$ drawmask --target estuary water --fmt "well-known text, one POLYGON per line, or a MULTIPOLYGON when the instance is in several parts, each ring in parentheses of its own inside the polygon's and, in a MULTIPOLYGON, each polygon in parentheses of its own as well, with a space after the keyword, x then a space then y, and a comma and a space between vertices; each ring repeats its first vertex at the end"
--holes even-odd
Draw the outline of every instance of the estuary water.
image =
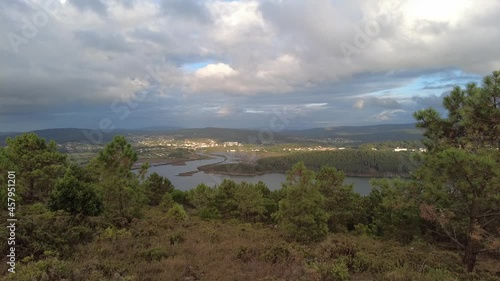
MULTIPOLYGON (((279 173, 269 173, 261 175, 251 176, 240 176, 212 174, 196 170, 200 166, 222 162, 226 159, 222 158, 224 157, 211 155, 212 159, 197 160, 185 162, 185 165, 162 165, 151 167, 148 171, 148 175, 155 172, 162 176, 167 177, 178 190, 188 190, 197 186, 198 184, 203 183, 209 186, 213 186, 220 183, 225 179, 231 179, 238 183, 243 182, 256 183, 260 181, 264 182, 271 190, 275 190, 281 188, 282 184, 285 180, 285 174, 279 173), (179 176, 180 173, 192 172, 197 171, 190 176, 179 176)), ((344 184, 354 184, 354 190, 362 195, 366 195, 371 191, 370 178, 354 177, 346 177, 344 184)))

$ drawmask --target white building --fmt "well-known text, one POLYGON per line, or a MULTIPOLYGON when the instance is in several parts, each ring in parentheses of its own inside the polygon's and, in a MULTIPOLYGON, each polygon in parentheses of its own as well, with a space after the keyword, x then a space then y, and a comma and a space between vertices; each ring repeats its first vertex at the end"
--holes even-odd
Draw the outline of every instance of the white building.
POLYGON ((237 146, 241 146, 242 145, 238 142, 224 142, 223 145, 225 147, 237 146))

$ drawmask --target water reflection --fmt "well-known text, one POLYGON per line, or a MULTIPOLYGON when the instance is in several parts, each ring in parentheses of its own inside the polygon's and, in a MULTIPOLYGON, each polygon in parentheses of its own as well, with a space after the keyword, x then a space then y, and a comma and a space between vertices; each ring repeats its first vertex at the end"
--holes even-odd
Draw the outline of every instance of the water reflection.
MULTIPOLYGON (((201 183, 211 186, 219 184, 225 179, 230 179, 236 182, 244 182, 256 183, 260 181, 264 182, 271 190, 280 189, 285 179, 285 175, 281 173, 270 173, 262 175, 252 176, 232 176, 206 173, 197 170, 197 167, 210 164, 218 163, 225 160, 224 158, 219 156, 211 156, 214 158, 210 159, 190 161, 186 162, 185 165, 164 165, 152 167, 148 170, 148 175, 154 172, 169 179, 178 190, 187 190, 192 188, 201 183), (179 176, 180 173, 192 172, 193 171, 198 171, 189 176, 179 176)), ((343 184, 354 184, 354 190, 362 195, 366 195, 371 191, 370 178, 347 177, 343 184)))

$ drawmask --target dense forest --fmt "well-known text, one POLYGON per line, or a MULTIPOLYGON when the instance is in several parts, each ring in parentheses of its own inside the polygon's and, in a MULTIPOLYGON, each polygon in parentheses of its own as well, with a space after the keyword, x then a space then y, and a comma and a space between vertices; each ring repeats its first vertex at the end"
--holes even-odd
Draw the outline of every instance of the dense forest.
MULTIPOLYGON (((0 149, 0 197, 5 207, 0 217, 4 221, 15 216, 15 239, 1 239, 0 248, 4 254, 0 270, 3 280, 421 280, 500 280, 500 71, 484 78, 482 87, 470 83, 465 89, 457 87, 442 101, 448 113, 444 118, 433 107, 416 112, 417 127, 423 130, 427 152, 422 154, 409 180, 389 179, 374 180, 372 193, 363 197, 353 191, 353 186, 343 184, 346 173, 340 163, 351 165, 356 172, 376 164, 382 172, 400 164, 388 155, 385 161, 374 162, 375 152, 358 152, 351 160, 352 152, 318 153, 309 157, 298 154, 286 161, 297 161, 292 167, 272 160, 262 160, 266 163, 288 169, 282 189, 271 191, 263 184, 236 183, 228 179, 213 187, 201 184, 188 191, 177 190, 168 179, 154 173, 146 177, 148 165, 144 164, 137 174, 130 171, 138 155, 124 137, 117 136, 84 168, 74 164, 58 151, 55 143, 46 141, 33 133, 7 139, 7 146, 0 149), (339 158, 337 168, 329 167, 331 158, 339 158)), ((0 231, 2 237, 13 237, 11 228, 2 227, 0 231)), ((407 154, 391 153, 403 157, 407 154)))
POLYGON ((308 168, 318 171, 324 166, 329 166, 334 167, 343 172, 348 176, 383 177, 408 177, 413 170, 419 165, 419 157, 415 153, 407 152, 381 151, 345 149, 347 150, 298 152, 287 155, 268 157, 258 159, 255 164, 242 163, 234 164, 215 164, 200 167, 200 170, 217 173, 226 174, 257 174, 273 172, 284 172, 290 169, 296 163, 302 161, 308 168))

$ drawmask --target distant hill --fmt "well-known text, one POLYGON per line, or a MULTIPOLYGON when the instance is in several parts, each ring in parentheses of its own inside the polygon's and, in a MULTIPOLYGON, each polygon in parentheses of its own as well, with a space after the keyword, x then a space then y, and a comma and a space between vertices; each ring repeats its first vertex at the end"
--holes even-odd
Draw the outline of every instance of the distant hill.
MULTIPOLYGON (((39 136, 46 139, 48 141, 53 140, 58 143, 77 142, 89 141, 87 137, 84 133, 84 131, 90 132, 93 131, 88 129, 68 128, 59 128, 55 129, 49 129, 30 131, 35 133, 39 136)), ((115 129, 110 133, 102 133, 102 142, 107 142, 111 140, 116 135, 127 135, 134 132, 130 130, 119 129, 115 129)), ((18 132, 14 133, 0 133, 0 145, 5 146, 5 140, 9 137, 14 137, 18 135, 22 134, 22 132, 18 132)), ((91 135, 91 137, 100 140, 100 136, 95 135, 91 135)))
MULTIPOLYGON (((187 129, 172 127, 150 127, 139 129, 130 130, 126 129, 116 129, 109 133, 102 133, 102 142, 109 142, 115 135, 123 135, 127 136, 134 135, 172 135, 178 138, 207 138, 214 139, 218 141, 235 141, 243 143, 261 143, 261 140, 268 141, 270 140, 278 142, 296 141, 297 138, 308 139, 343 138, 359 142, 374 142, 393 141, 418 140, 422 138, 422 132, 415 128, 415 124, 386 124, 384 125, 360 126, 348 126, 285 131, 278 133, 274 133, 270 136, 270 131, 265 131, 241 129, 215 128, 212 127, 187 129)), ((59 143, 89 141, 84 131, 90 132, 92 130, 72 128, 64 128, 60 129, 49 129, 32 131, 47 140, 53 140, 59 143)), ((4 146, 6 137, 13 137, 23 133, 0 132, 0 145, 4 146)), ((90 137, 97 138, 101 138, 95 134, 90 137)))
MULTIPOLYGON (((210 138, 219 141, 235 141, 244 143, 248 143, 250 138, 258 139, 259 132, 257 131, 237 129, 217 128, 186 129, 171 127, 150 127, 132 130, 122 129, 116 129, 109 133, 102 133, 102 142, 109 142, 115 135, 123 135, 127 136, 134 135, 170 135, 179 138, 210 138)), ((93 130, 72 128, 63 128, 59 129, 50 129, 31 131, 48 140, 53 140, 58 143, 79 142, 89 141, 84 131, 90 132, 93 130)), ((9 137, 14 137, 23 133, 20 132, 12 133, 0 133, 0 145, 5 145, 5 140, 9 137)), ((92 132, 91 138, 99 139, 101 137, 93 133, 92 132)), ((264 138, 268 139, 268 136, 264 134, 264 138)))
POLYGON ((356 126, 344 126, 324 128, 317 128, 301 130, 286 131, 281 134, 289 137, 296 136, 312 138, 343 138, 363 142, 376 142, 393 141, 418 140, 422 138, 422 134, 421 130, 417 129, 414 124, 384 124, 382 125, 356 126))
POLYGON ((182 127, 164 126, 153 126, 151 127, 146 127, 137 129, 134 131, 138 131, 155 132, 167 132, 179 130, 183 129, 182 127))

